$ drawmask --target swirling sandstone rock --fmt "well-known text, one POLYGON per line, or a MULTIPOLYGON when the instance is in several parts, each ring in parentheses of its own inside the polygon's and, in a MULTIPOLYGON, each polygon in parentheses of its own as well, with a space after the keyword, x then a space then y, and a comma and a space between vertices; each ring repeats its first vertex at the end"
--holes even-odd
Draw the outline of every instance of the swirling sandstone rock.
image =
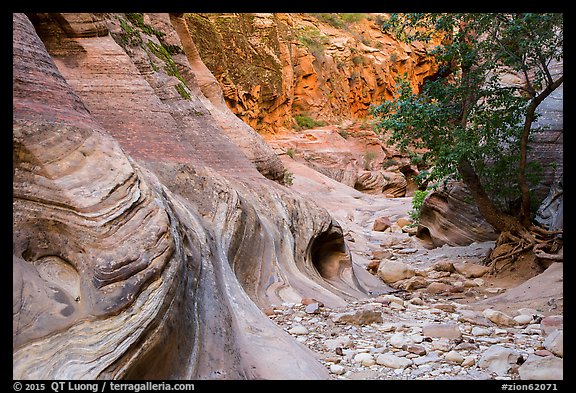
POLYGON ((479 213, 471 194, 463 184, 455 181, 450 181, 445 185, 430 193, 425 199, 421 209, 418 230, 418 236, 430 237, 432 242, 435 247, 446 244, 454 246, 461 245, 467 245, 473 242, 482 242, 496 239, 498 234, 494 230, 479 213))
POLYGON ((354 186, 357 190, 369 193, 374 193, 378 194, 382 193, 388 196, 398 197, 402 197, 406 195, 407 183, 406 177, 401 172, 383 171, 363 171, 358 174, 358 177, 354 186))
POLYGON ((328 379, 327 371, 311 354, 262 314, 261 307, 311 296, 329 306, 367 294, 355 273, 338 224, 324 210, 274 182, 265 179, 224 133, 206 106, 198 86, 190 78, 187 100, 172 88, 176 82, 161 70, 145 74, 146 64, 138 48, 123 48, 101 30, 103 19, 109 27, 114 16, 31 15, 34 26, 24 14, 13 14, 13 144, 13 379, 89 379, 100 378, 159 379, 328 379), (76 33, 58 30, 64 19, 76 33))

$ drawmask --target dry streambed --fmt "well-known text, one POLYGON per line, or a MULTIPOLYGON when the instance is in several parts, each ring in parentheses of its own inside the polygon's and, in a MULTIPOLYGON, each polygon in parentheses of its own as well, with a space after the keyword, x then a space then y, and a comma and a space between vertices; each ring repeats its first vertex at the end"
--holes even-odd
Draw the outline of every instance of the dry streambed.
POLYGON ((266 310, 269 317, 301 343, 316 352, 320 362, 326 366, 335 378, 346 379, 562 379, 563 333, 563 317, 559 315, 545 316, 539 309, 521 308, 513 316, 488 308, 483 311, 473 310, 470 306, 440 297, 403 293, 396 295, 389 294, 354 302, 345 307, 330 309, 312 299, 303 299, 300 304, 286 303, 266 310))
POLYGON ((284 303, 266 310, 268 316, 301 343, 314 351, 322 364, 330 370, 332 376, 337 379, 499 379, 505 380, 536 379, 563 379, 563 322, 562 309, 553 297, 547 303, 533 302, 506 312, 498 310, 499 303, 489 304, 488 299, 496 300, 512 289, 488 274, 489 269, 476 263, 489 245, 488 243, 461 247, 447 247, 431 250, 406 247, 386 248, 377 254, 381 262, 374 272, 396 291, 349 303, 346 307, 329 308, 314 299, 302 299, 300 304, 284 303))

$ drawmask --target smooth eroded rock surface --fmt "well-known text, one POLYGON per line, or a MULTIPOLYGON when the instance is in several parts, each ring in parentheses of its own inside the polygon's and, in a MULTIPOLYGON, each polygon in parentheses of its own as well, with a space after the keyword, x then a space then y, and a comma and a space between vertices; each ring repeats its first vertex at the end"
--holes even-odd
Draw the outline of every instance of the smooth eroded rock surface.
POLYGON ((200 90, 182 44, 168 14, 144 14, 142 22, 164 33, 162 43, 133 24, 129 34, 125 14, 88 14, 82 19, 60 14, 13 14, 13 316, 13 378, 18 379, 258 379, 328 379, 329 371, 317 363, 313 355, 261 312, 273 304, 313 297, 324 304, 336 306, 367 293, 355 276, 339 224, 323 209, 264 176, 274 177, 273 161, 261 160, 235 144, 211 102, 200 90), (172 60, 159 49, 160 45, 175 45, 172 60))

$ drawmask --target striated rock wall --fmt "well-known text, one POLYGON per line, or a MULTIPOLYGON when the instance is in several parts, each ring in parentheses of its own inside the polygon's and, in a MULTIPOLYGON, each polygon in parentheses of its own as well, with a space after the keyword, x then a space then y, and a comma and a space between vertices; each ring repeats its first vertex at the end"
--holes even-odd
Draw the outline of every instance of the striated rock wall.
POLYGON ((213 83, 213 95, 204 96, 197 80, 209 79, 205 72, 196 74, 188 59, 195 59, 189 42, 179 45, 178 16, 105 14, 13 14, 13 379, 325 379, 329 376, 313 355, 262 314, 261 308, 310 296, 332 307, 367 294, 353 267, 339 224, 323 209, 260 174, 273 167, 276 155, 254 143, 237 146, 233 141, 244 138, 258 141, 259 135, 220 117, 225 110, 213 100, 219 94, 213 83))
POLYGON ((300 132, 279 132, 273 135, 266 135, 266 139, 279 155, 287 155, 294 160, 298 161, 331 178, 348 186, 369 194, 382 194, 389 197, 397 197, 410 196, 417 186, 413 179, 419 172, 419 168, 411 163, 407 154, 400 152, 396 149, 387 145, 377 134, 364 124, 352 124, 346 122, 337 127, 333 126, 320 127, 300 132))
POLYGON ((226 103, 239 118, 260 132, 274 132, 283 128, 293 128, 295 115, 308 116, 317 121, 335 122, 365 117, 371 104, 392 97, 396 76, 406 72, 415 88, 435 70, 422 44, 409 45, 401 43, 381 31, 377 24, 378 14, 359 15, 354 22, 346 22, 328 14, 278 14, 185 14, 184 18, 202 59, 221 85, 226 103))
MULTIPOLYGON (((160 157, 186 163, 191 159, 200 160, 226 173, 256 174, 253 166, 266 176, 274 180, 282 180, 284 168, 278 158, 253 130, 243 124, 230 113, 220 109, 216 110, 202 94, 195 81, 195 77, 183 49, 172 49, 174 54, 169 53, 159 40, 160 36, 168 48, 181 48, 178 36, 172 27, 168 15, 146 15, 147 34, 133 25, 122 15, 111 16, 98 22, 110 29, 111 34, 103 36, 83 37, 67 36, 56 15, 33 15, 39 34, 63 75, 90 108, 93 116, 111 132, 131 155, 152 160, 160 157), (235 164, 231 166, 227 157, 235 154, 238 145, 233 142, 241 140, 240 148, 248 160, 239 156, 235 157, 235 164), (214 128, 223 124, 227 127, 214 128)), ((76 28, 75 20, 71 20, 69 30, 76 28)))
POLYGON ((417 235, 430 241, 433 247, 438 247, 447 244, 451 246, 462 246, 477 242, 496 240, 498 234, 486 220, 481 215, 467 187, 462 182, 451 181, 431 192, 425 199, 421 209, 417 235))

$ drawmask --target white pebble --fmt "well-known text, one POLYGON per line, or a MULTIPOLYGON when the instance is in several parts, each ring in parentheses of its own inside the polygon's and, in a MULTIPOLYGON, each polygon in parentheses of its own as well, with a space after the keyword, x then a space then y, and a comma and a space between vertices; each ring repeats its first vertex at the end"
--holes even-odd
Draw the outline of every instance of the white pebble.
POLYGON ((288 330, 289 333, 296 335, 303 335, 308 334, 308 330, 307 328, 301 325, 297 325, 288 330))
POLYGON ((332 364, 330 367, 330 372, 337 375, 341 375, 345 373, 345 367, 336 364, 332 364))

